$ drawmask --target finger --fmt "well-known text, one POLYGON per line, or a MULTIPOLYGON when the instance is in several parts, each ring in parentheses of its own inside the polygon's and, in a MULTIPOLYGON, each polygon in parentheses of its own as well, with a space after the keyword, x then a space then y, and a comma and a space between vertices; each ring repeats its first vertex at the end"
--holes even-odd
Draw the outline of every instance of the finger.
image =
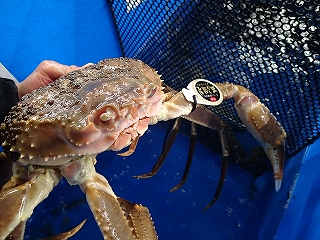
POLYGON ((43 86, 47 85, 60 77, 78 69, 80 68, 72 64, 71 66, 61 64, 54 61, 44 60, 46 61, 41 62, 35 71, 36 72, 38 72, 42 77, 41 81, 42 81, 43 86))
MULTIPOLYGON (((88 63, 84 65, 81 67, 79 67, 75 65, 69 65, 71 66, 61 64, 54 61, 45 60, 47 61, 43 61, 39 66, 39 70, 44 77, 49 77, 49 83, 55 80, 60 77, 65 75, 73 71, 77 71, 76 70, 85 68, 91 65, 93 65, 93 63, 88 63)), ((48 84, 47 82, 46 85, 48 84)))
POLYGON ((17 85, 18 87, 18 95, 20 99, 23 95, 24 95, 32 91, 41 87, 43 87, 51 83, 55 80, 62 76, 67 74, 72 71, 79 69, 80 68, 74 65, 70 66, 69 66, 58 63, 54 61, 46 60, 42 62, 41 62, 35 70, 23 81, 17 85))
POLYGON ((92 65, 94 65, 94 63, 88 63, 86 64, 79 68, 81 68, 82 69, 88 67, 92 65))
POLYGON ((69 65, 71 66, 61 64, 57 62, 49 60, 44 60, 46 61, 42 61, 34 71, 34 72, 29 75, 24 81, 18 84, 18 94, 20 99, 23 95, 24 95, 32 91, 41 87, 43 87, 51 83, 60 77, 65 75, 73 71, 80 69, 82 69, 91 65, 93 64, 91 63, 86 64, 81 67, 79 67, 75 65, 69 65))

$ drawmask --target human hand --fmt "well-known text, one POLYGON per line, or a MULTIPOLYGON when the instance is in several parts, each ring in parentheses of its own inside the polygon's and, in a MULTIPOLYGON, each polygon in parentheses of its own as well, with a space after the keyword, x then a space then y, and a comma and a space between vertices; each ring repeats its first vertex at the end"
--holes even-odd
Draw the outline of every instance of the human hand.
POLYGON ((82 67, 80 67, 73 65, 69 66, 58 63, 54 61, 48 60, 44 60, 46 61, 41 62, 38 66, 25 80, 18 84, 17 83, 18 91, 18 95, 19 99, 26 94, 29 93, 34 90, 47 85, 51 83, 60 77, 69 73, 69 72, 77 70, 91 64, 87 64, 82 67))

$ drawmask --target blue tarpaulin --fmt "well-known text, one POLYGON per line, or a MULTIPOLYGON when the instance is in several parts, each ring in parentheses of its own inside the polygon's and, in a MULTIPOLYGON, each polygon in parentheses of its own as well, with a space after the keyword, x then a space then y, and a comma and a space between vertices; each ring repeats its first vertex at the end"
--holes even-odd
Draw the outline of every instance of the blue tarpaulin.
MULTIPOLYGON (((181 188, 174 192, 169 192, 182 178, 189 141, 186 130, 179 134, 165 163, 157 175, 149 179, 137 179, 132 176, 146 173, 150 171, 161 151, 165 134, 169 124, 165 122, 151 127, 140 140, 136 151, 130 157, 120 157, 114 152, 105 152, 98 155, 97 171, 106 177, 117 195, 132 202, 140 203, 149 208, 160 239, 270 239, 320 239, 318 217, 320 213, 318 191, 319 160, 318 162, 320 140, 314 142, 286 161, 283 183, 279 192, 275 192, 272 172, 268 171, 258 177, 253 173, 235 164, 230 164, 224 186, 219 200, 208 210, 201 211, 211 201, 218 182, 221 165, 221 155, 215 146, 220 144, 219 139, 213 131, 208 132, 208 140, 197 143, 193 161, 188 180, 181 188)), ((105 58, 122 56, 121 50, 110 5, 105 0, 83 1, 50 1, 14 2, 5 0, 1 2, 0 15, 0 61, 20 82, 29 75, 42 60, 48 59, 67 64, 83 65, 88 62, 96 62, 105 58)), ((87 221, 81 230, 71 239, 103 239, 88 206, 84 195, 78 186, 70 186, 64 179, 35 210, 27 224, 25 239, 38 239, 58 234, 69 230, 86 218, 87 221)), ((184 124, 184 130, 189 126, 187 120, 184 124)), ((140 44, 146 44, 147 37, 140 44)))

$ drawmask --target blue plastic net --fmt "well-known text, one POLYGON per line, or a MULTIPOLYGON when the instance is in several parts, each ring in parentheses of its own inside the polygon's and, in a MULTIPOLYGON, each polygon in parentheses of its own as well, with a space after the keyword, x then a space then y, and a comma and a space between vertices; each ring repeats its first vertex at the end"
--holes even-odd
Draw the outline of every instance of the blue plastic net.
MULTIPOLYGON (((125 56, 140 59, 157 69, 163 75, 162 79, 170 86, 178 90, 186 86, 192 79, 203 78, 216 82, 231 82, 249 88, 271 111, 275 115, 286 131, 288 136, 286 144, 287 157, 291 156, 319 137, 320 127, 319 107, 320 85, 320 1, 299 1, 232 0, 200 1, 166 1, 116 0, 112 3, 115 18, 125 56)), ((256 151, 258 145, 242 125, 234 110, 232 101, 228 101, 217 107, 211 108, 227 125, 231 136, 229 140, 231 150, 244 148, 244 152, 252 156, 256 151), (245 142, 247 146, 242 146, 239 142, 245 142)))

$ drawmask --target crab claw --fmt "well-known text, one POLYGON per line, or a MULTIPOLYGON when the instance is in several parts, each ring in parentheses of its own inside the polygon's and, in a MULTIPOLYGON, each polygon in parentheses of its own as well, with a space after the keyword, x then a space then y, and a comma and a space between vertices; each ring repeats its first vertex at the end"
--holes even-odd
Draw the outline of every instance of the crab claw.
POLYGON ((277 191, 280 189, 283 176, 283 172, 285 157, 285 145, 286 133, 279 123, 278 123, 276 118, 272 115, 267 107, 259 101, 252 104, 251 109, 247 109, 244 111, 239 107, 237 108, 238 114, 249 131, 258 141, 263 147, 273 168, 273 172, 275 181, 275 190, 277 191))
POLYGON ((264 148, 265 151, 268 157, 271 162, 273 168, 273 172, 275 181, 275 190, 278 192, 281 186, 283 175, 284 162, 285 156, 285 145, 284 143, 280 145, 273 148, 264 148))
POLYGON ((250 132, 263 147, 273 167, 275 183, 275 189, 277 192, 280 188, 283 175, 283 171, 285 155, 285 140, 287 136, 285 131, 277 120, 276 118, 264 104, 260 102, 259 98, 247 89, 241 86, 228 83, 223 84, 217 84, 223 93, 225 99, 233 98, 235 101, 235 107, 239 117, 250 132))

